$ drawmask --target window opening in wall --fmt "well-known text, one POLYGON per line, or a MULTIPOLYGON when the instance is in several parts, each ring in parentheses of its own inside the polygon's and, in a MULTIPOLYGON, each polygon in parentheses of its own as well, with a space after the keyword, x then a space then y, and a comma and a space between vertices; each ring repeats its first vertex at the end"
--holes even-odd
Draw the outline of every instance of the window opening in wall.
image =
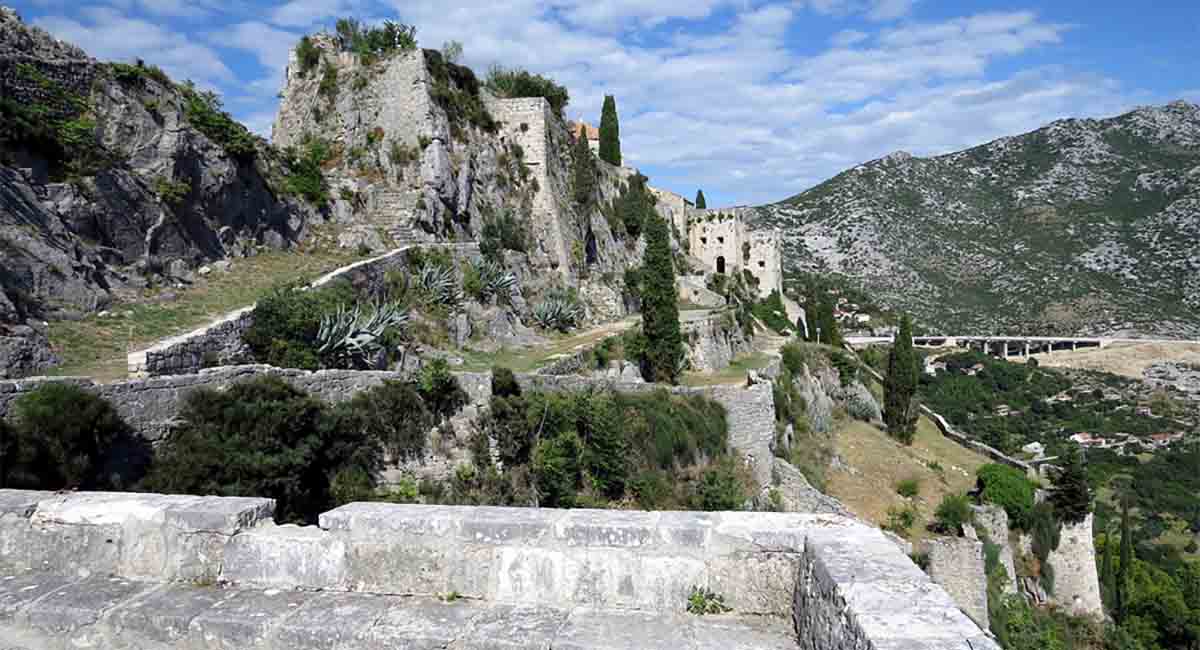
POLYGON ((716 262, 716 272, 719 274, 726 274, 726 264, 724 256, 718 256, 716 262))
POLYGON ((707 238, 705 237, 701 237, 700 240, 702 244, 706 245, 707 243, 707 238))
POLYGON ((761 260, 759 261, 758 262, 758 266, 761 268, 765 268, 765 261, 761 260))
POLYGON ((718 241, 720 244, 724 244, 724 237, 722 236, 723 237, 718 237, 718 241))

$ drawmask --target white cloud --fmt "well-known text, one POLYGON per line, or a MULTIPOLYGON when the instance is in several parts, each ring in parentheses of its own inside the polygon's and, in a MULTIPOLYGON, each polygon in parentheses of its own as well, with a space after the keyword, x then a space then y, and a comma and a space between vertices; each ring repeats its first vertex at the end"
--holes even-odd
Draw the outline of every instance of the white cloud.
POLYGON ((842 48, 851 46, 866 40, 870 37, 867 33, 857 30, 847 29, 835 33, 830 39, 830 44, 835 47, 842 48))
POLYGON ((80 20, 56 16, 44 17, 33 22, 61 39, 77 44, 97 59, 124 61, 141 58, 160 66, 169 74, 178 80, 191 79, 203 85, 212 87, 235 79, 232 72, 213 49, 192 40, 183 34, 145 20, 126 17, 114 8, 95 6, 76 11, 80 20))

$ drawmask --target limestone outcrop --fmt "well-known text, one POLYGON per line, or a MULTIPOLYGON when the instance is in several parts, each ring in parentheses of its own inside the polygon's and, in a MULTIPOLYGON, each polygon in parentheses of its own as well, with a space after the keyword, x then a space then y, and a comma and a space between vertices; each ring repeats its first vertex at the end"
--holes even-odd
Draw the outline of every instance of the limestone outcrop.
POLYGON ((251 251, 260 245, 284 247, 304 236, 307 225, 321 217, 314 208, 282 194, 283 163, 269 146, 229 120, 222 132, 196 124, 217 114, 208 97, 195 90, 174 85, 158 70, 143 66, 117 66, 96 62, 77 48, 23 23, 13 10, 0 7, 0 96, 5 99, 3 119, 13 127, 0 145, 0 377, 28 374, 53 362, 40 323, 43 319, 84 314, 100 309, 123 292, 156 283, 184 281, 189 271, 206 262, 251 251), (218 137, 230 134, 240 138, 236 147, 218 137))

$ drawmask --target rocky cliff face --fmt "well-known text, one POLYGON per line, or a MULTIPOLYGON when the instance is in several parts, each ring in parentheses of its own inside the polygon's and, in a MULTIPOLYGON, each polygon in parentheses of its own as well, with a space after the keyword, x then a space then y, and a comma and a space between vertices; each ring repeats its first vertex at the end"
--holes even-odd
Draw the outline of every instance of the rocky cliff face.
POLYGON ((320 154, 331 189, 334 215, 366 239, 377 238, 385 245, 426 241, 487 240, 487 226, 512 218, 526 249, 507 256, 527 289, 563 285, 578 288, 593 321, 622 316, 619 273, 640 259, 639 244, 619 237, 598 207, 614 200, 632 171, 597 162, 599 177, 595 200, 582 206, 573 197, 571 136, 564 121, 543 98, 503 99, 490 94, 470 69, 445 61, 438 52, 429 50, 398 51, 366 63, 355 53, 342 51, 335 37, 322 33, 311 38, 314 51, 304 61, 293 51, 272 136, 277 145, 320 154))
POLYGON ((52 362, 40 321, 99 310, 121 294, 155 283, 185 279, 189 269, 211 260, 240 255, 260 245, 282 248, 304 236, 306 225, 321 217, 315 209, 281 192, 288 169, 271 147, 221 112, 216 97, 173 83, 154 66, 98 63, 76 48, 22 23, 14 10, 0 7, 0 203, 0 376, 28 374, 52 362))
POLYGON ((935 329, 987 333, 1149 334, 1200 338, 1200 146, 1200 107, 1180 101, 1166 106, 1143 108, 1112 119, 1059 121, 1029 134, 1005 138, 962 152, 924 159, 898 153, 857 167, 795 197, 757 210, 756 225, 784 228, 787 265, 793 270, 842 273, 863 285, 891 307, 914 313, 935 329))

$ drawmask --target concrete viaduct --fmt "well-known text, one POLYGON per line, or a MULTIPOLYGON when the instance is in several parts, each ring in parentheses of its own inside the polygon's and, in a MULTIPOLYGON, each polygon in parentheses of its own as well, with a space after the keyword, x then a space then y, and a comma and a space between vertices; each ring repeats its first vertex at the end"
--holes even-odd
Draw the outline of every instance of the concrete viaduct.
MULTIPOLYGON (((912 337, 916 347, 938 348, 960 348, 978 350, 990 355, 998 357, 1025 356, 1062 351, 1072 351, 1091 348, 1101 349, 1117 343, 1187 343, 1188 341, 1148 339, 1078 337, 994 336, 949 335, 924 335, 912 337)), ((846 343, 856 347, 875 344, 890 344, 893 340, 889 337, 846 337, 846 343)))

